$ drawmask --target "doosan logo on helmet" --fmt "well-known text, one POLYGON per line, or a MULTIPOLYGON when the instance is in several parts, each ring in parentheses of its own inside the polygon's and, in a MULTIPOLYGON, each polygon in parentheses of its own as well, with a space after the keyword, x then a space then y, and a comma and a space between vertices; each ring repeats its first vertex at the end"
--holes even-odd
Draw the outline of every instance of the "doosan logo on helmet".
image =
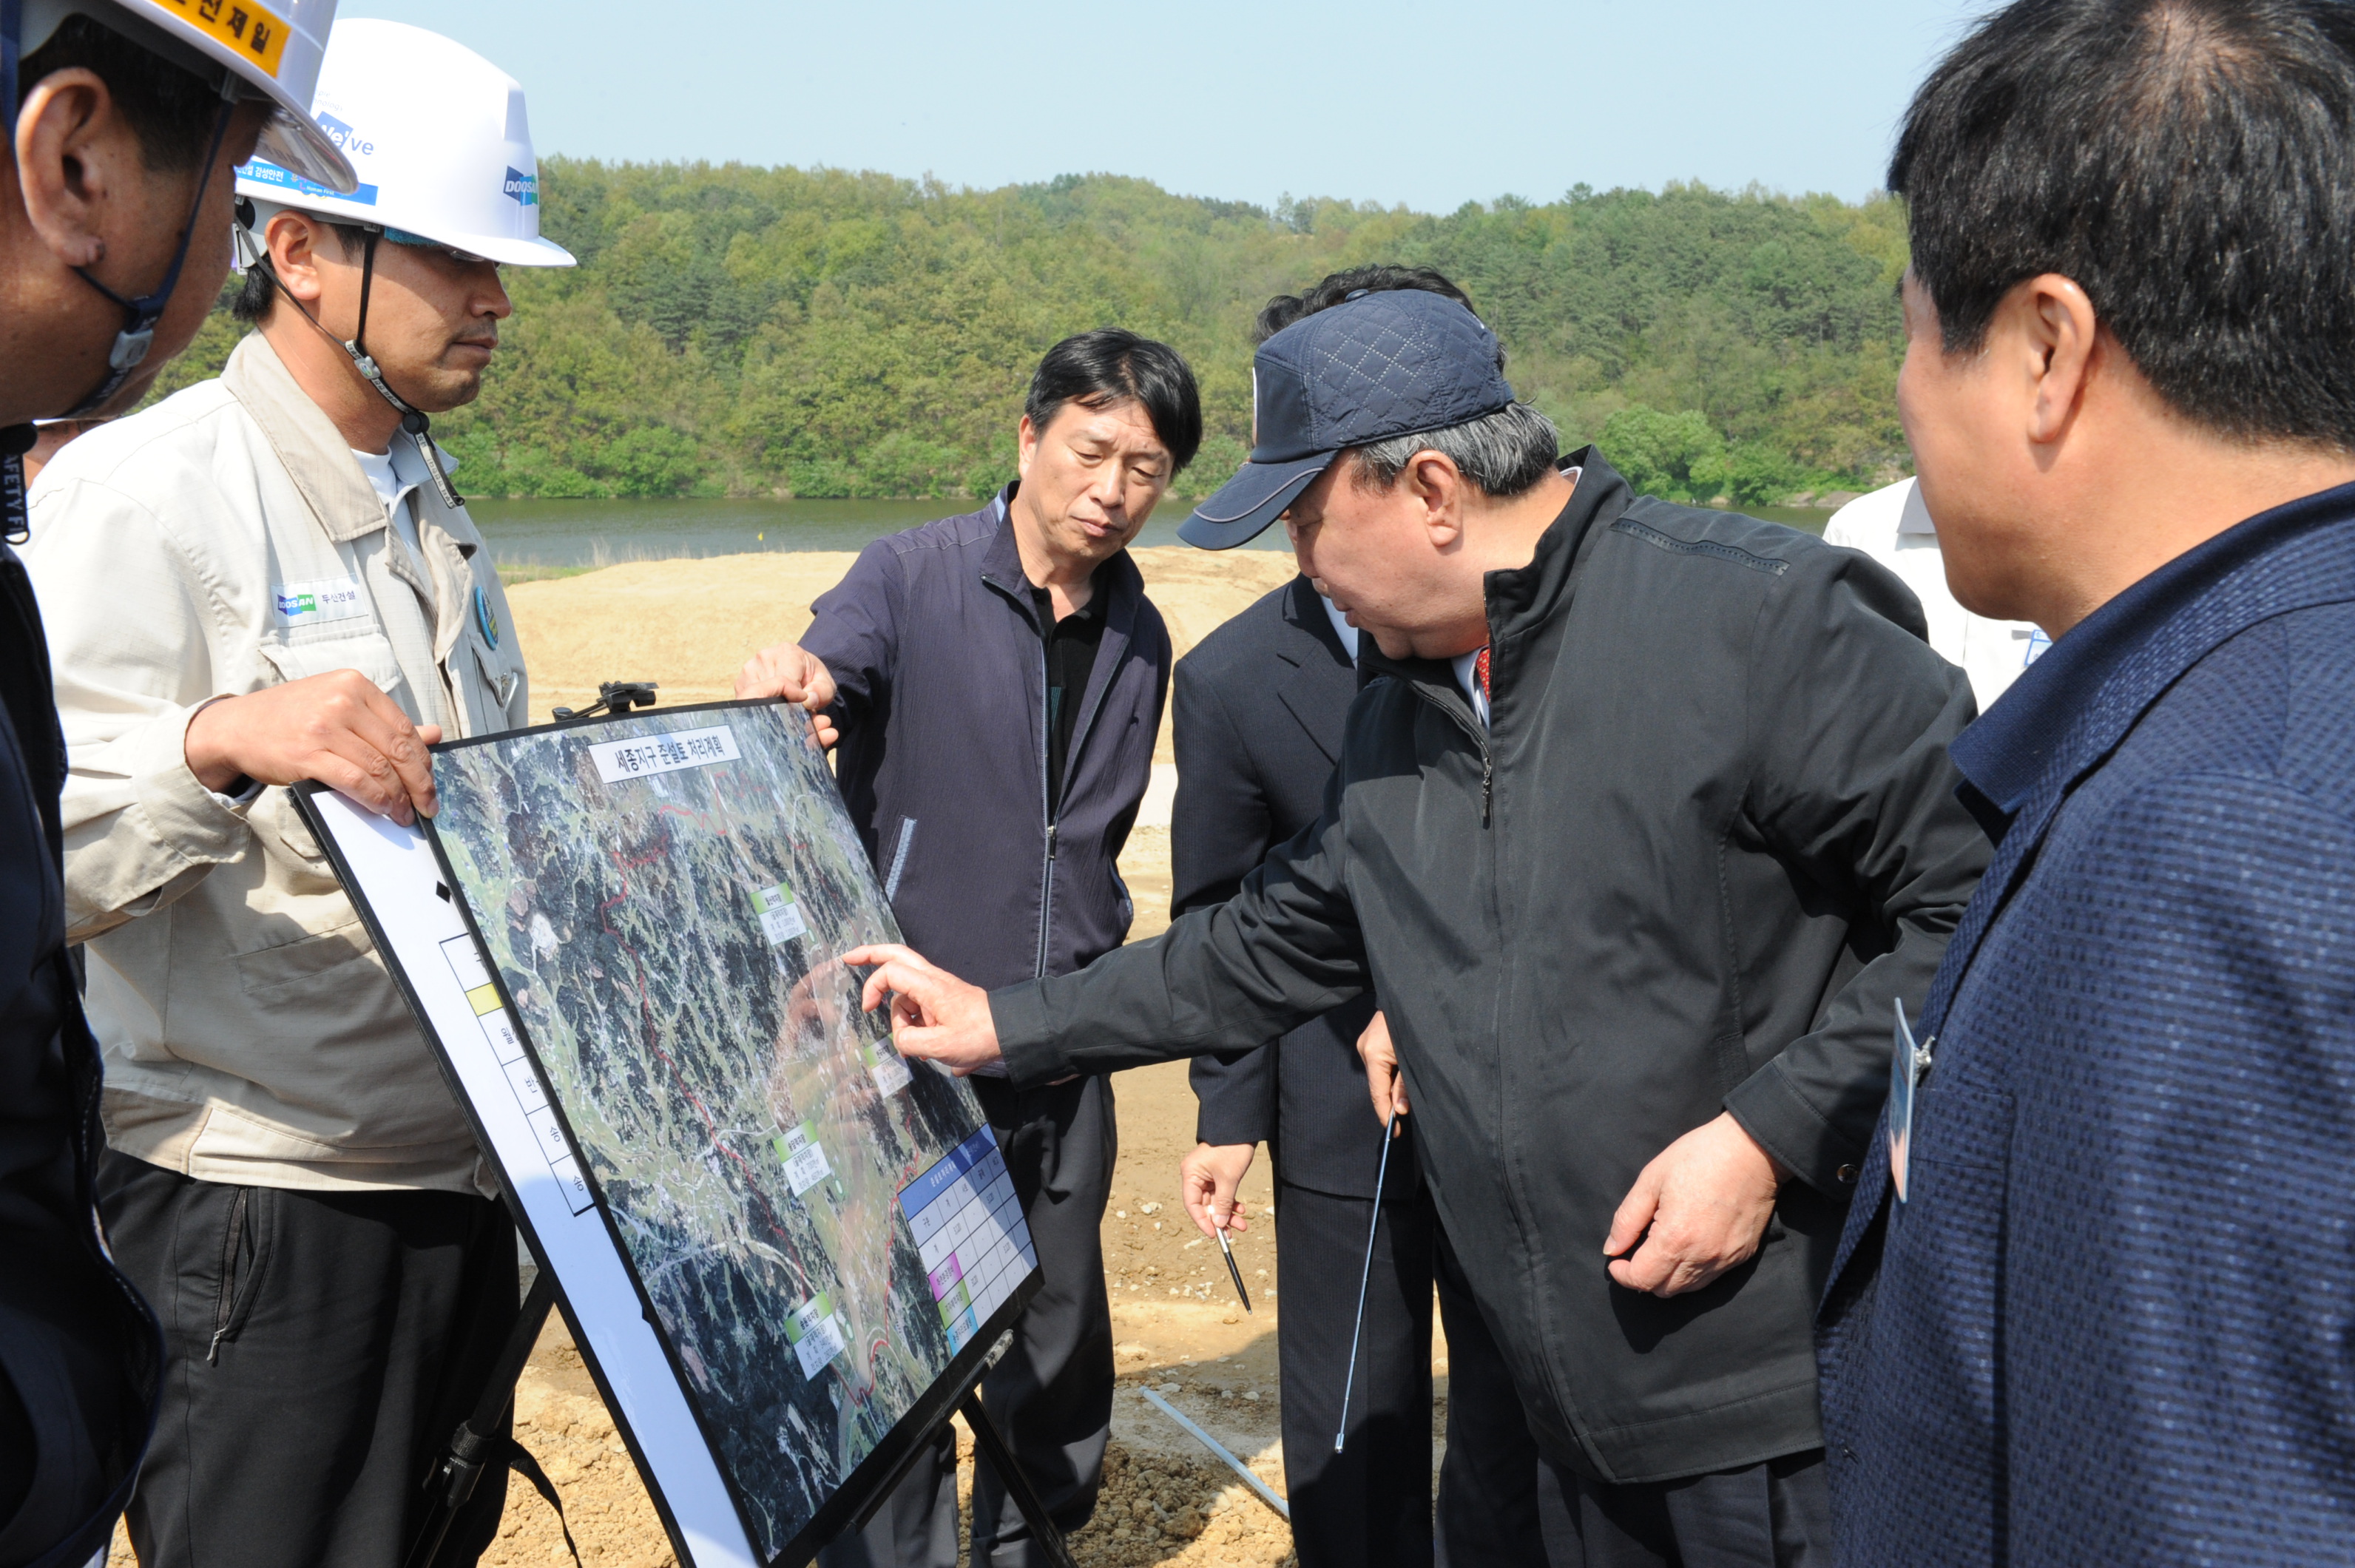
POLYGON ((525 207, 538 206, 537 174, 523 173, 509 165, 506 171, 503 193, 525 207))

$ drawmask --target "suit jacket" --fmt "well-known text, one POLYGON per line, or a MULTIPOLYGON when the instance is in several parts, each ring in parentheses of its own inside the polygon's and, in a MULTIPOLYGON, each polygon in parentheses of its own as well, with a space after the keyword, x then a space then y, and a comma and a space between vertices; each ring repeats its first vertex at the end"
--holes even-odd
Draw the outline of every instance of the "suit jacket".
POLYGON ((1931 991, 1915 1032, 1936 1042, 1915 1109, 1904 1205, 1891 1204, 1885 1142, 1874 1139, 1819 1324, 1826 1424, 1844 1562, 1858 1565, 2345 1562, 2355 1502, 2355 1389, 2347 1352, 2355 1324, 2355 485, 2248 520, 2147 578, 2064 635, 1953 749, 1969 801, 2001 839, 1931 991))
MULTIPOLYGON (((1264 596, 1210 635, 1177 666, 1174 727, 1179 781, 1172 818, 1173 916, 1226 901, 1269 852, 1316 820, 1359 683, 1357 671, 1305 575, 1264 596)), ((1381 1155, 1381 1124, 1374 1115, 1354 1043, 1376 1008, 1370 995, 1348 1003, 1251 1053, 1194 1059, 1189 1077, 1199 1104, 1197 1137, 1214 1144, 1266 1142, 1280 1181, 1337 1195, 1372 1198, 1381 1155)), ((1394 1145, 1383 1189, 1389 1197, 1411 1197, 1420 1187, 1409 1136, 1394 1145)))

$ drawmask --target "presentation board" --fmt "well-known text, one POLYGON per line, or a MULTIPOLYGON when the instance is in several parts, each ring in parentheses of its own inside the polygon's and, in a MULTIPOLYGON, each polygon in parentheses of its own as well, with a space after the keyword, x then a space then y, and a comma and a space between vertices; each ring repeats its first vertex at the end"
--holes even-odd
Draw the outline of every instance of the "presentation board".
POLYGON ((435 747, 439 815, 424 830, 400 828, 314 784, 297 787, 305 814, 440 1054, 539 1261, 557 1279, 580 1346, 683 1560, 696 1568, 802 1563, 848 1522, 974 1382, 990 1346, 1038 1286, 1035 1253, 1003 1160, 969 1086, 892 1051, 885 1015, 859 1009, 858 978, 837 955, 865 942, 899 940, 896 925, 801 710, 771 703, 733 703, 569 722, 435 747))

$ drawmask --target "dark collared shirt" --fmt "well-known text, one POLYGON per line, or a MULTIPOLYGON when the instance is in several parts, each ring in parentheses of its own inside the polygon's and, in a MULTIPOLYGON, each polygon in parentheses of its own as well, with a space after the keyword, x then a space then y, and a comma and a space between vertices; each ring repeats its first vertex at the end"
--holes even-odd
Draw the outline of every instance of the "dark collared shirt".
POLYGON ((1091 579, 1092 592, 1087 603, 1059 620, 1054 614, 1050 590, 1032 585, 1029 592, 1044 648, 1047 678, 1048 797, 1050 816, 1059 812, 1069 752, 1081 714, 1082 704, 1092 675, 1103 632, 1104 571, 1101 566, 1091 579))

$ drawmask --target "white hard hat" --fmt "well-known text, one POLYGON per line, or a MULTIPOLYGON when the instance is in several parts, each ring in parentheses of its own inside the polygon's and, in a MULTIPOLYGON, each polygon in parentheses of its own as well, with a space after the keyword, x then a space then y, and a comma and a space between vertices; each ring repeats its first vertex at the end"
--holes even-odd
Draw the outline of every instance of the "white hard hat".
MULTIPOLYGON (((338 0, 23 0, 17 60, 43 46, 69 16, 83 15, 165 58, 208 78, 218 78, 224 68, 244 86, 242 96, 264 97, 276 110, 263 132, 257 154, 328 190, 349 191, 356 183, 353 169, 329 135, 311 119, 311 104, 338 0)), ((11 120, 17 92, 14 82, 9 84, 11 120)))
POLYGON ((543 266, 574 265, 570 253, 539 235, 538 175, 521 86, 497 67, 449 38, 406 24, 354 17, 335 24, 319 76, 314 103, 315 122, 351 161, 359 183, 348 195, 339 195, 261 157, 239 170, 237 192, 258 201, 418 237, 504 263, 543 266))

